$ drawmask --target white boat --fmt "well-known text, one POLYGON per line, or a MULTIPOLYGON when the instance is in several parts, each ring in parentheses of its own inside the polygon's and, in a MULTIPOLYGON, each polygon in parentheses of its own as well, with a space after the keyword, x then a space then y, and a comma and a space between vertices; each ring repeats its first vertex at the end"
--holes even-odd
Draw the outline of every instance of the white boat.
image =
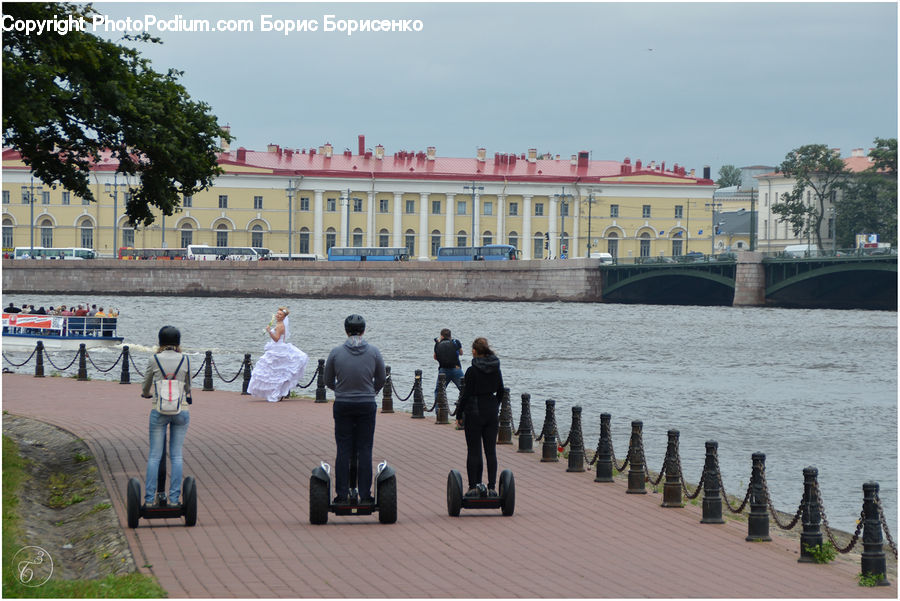
POLYGON ((124 338, 116 334, 117 317, 98 317, 64 316, 12 313, 2 313, 2 342, 4 350, 33 350, 39 340, 43 342, 44 348, 49 351, 70 350, 78 350, 81 344, 85 344, 87 349, 102 347, 110 347, 122 344, 124 338))

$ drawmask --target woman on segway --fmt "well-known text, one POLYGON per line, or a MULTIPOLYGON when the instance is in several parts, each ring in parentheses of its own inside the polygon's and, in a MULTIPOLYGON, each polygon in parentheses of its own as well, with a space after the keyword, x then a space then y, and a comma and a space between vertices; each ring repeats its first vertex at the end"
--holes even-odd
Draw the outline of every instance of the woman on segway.
POLYGON ((460 397, 456 415, 458 424, 464 428, 467 447, 467 473, 470 489, 464 494, 468 497, 478 496, 483 471, 482 448, 487 465, 487 496, 498 496, 495 488, 498 466, 496 452, 496 444, 499 425, 499 411, 503 388, 503 382, 499 360, 485 338, 479 337, 472 343, 472 362, 465 374, 463 391, 460 397))

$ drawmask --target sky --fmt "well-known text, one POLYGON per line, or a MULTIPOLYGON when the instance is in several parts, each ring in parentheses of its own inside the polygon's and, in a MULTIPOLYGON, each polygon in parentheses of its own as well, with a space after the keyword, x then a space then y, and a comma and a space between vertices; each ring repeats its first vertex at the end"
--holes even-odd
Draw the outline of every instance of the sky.
MULTIPOLYGON (((665 161, 701 171, 708 164, 715 179, 721 166, 778 165, 790 150, 806 144, 823 143, 849 156, 851 148, 871 148, 876 137, 898 137, 898 4, 893 2, 638 3, 416 3, 252 3, 248 2, 150 3, 95 3, 97 11, 121 26, 123 19, 186 24, 191 19, 249 21, 254 31, 211 32, 147 30, 164 42, 138 46, 158 71, 174 68, 184 72, 180 80, 194 99, 206 102, 222 124, 229 124, 237 146, 263 151, 269 143, 300 149, 332 143, 336 152, 358 149, 358 135, 365 135, 367 148, 382 144, 387 154, 436 147, 438 156, 473 157, 481 146, 489 153, 526 153, 529 148, 566 157, 586 149, 594 160, 665 161), (343 24, 385 19, 409 23, 408 31, 326 31, 326 20, 343 24), (285 26, 316 21, 317 30, 285 32, 285 26)), ((95 32, 116 40, 123 32, 95 32)))

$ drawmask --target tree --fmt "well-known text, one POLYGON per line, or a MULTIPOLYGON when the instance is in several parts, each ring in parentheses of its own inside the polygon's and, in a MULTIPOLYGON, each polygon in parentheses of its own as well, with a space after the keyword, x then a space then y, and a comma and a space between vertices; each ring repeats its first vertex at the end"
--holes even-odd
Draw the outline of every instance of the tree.
POLYGON ((855 176, 845 192, 836 204, 836 218, 837 244, 844 249, 855 246, 856 234, 869 233, 877 233, 881 241, 897 245, 897 138, 887 139, 875 138, 875 146, 868 155, 874 160, 871 167, 855 176))
POLYGON ((728 164, 729 165, 724 165, 718 170, 719 177, 716 181, 716 185, 720 188, 735 186, 740 185, 742 177, 740 169, 732 165, 728 164))
MULTIPOLYGON (((231 141, 231 136, 221 130, 208 104, 193 101, 177 80, 184 73, 173 70, 161 75, 135 49, 101 39, 90 33, 74 29, 63 35, 51 31, 38 36, 14 29, 3 34, 3 124, 5 143, 18 150, 36 177, 48 185, 58 184, 87 200, 96 201, 90 187, 90 167, 107 151, 119 164, 116 172, 137 177, 124 212, 133 225, 149 225, 155 220, 150 208, 157 207, 166 215, 172 215, 181 198, 208 188, 220 172, 217 161, 219 137, 231 141)), ((3 5, 4 16, 9 15, 13 21, 83 19, 89 23, 96 11, 89 5, 83 7, 70 4, 8 2, 3 5)), ((146 34, 136 37, 125 36, 125 41, 160 42, 146 34)))
POLYGON ((823 247, 822 240, 821 223, 825 214, 825 201, 834 199, 837 191, 844 188, 849 174, 840 155, 822 144, 813 144, 799 147, 789 152, 775 171, 795 180, 794 188, 781 201, 772 204, 772 212, 781 216, 781 221, 790 223, 794 234, 812 237, 820 251, 823 247), (803 196, 808 192, 809 202, 803 196))

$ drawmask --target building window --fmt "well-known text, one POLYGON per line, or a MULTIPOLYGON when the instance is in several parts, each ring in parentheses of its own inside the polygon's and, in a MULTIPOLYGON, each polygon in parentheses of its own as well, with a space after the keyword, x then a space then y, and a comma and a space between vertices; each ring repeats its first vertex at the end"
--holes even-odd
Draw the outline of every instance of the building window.
POLYGON ((182 225, 181 234, 181 248, 186 248, 193 243, 193 232, 190 223, 186 223, 182 225))
POLYGON ((618 234, 614 232, 610 232, 608 236, 607 248, 607 252, 614 258, 618 258, 618 234))
POLYGON ((255 210, 259 210, 263 209, 263 196, 254 196, 253 202, 254 204, 254 208, 255 210))
POLYGON ((363 231, 359 228, 354 228, 352 236, 352 247, 363 247, 363 231))
POLYGON ((683 240, 678 239, 676 240, 672 240, 672 256, 675 257, 683 255, 683 240))
POLYGON ((329 249, 336 245, 336 233, 334 229, 329 227, 326 231, 325 240, 325 252, 327 253, 329 249))
POLYGON ((184 196, 182 200, 182 207, 187 208, 191 208, 192 206, 192 196, 184 196))
POLYGON ((674 218, 677 219, 683 219, 683 205, 675 205, 675 213, 674 218))
POLYGON ((466 247, 467 238, 466 231, 460 230, 457 235, 457 247, 466 247))
POLYGON ((414 200, 409 199, 405 201, 405 212, 408 214, 414 214, 415 212, 415 200, 414 200))
POLYGON ((334 198, 330 198, 326 199, 326 211, 331 212, 335 212, 336 210, 336 199, 334 198))
POLYGON ((415 255, 415 232, 412 230, 407 230, 405 236, 405 245, 411 257, 415 255))
POLYGON ((62 195, 62 205, 70 205, 70 192, 68 191, 63 191, 61 197, 62 195))
POLYGON ((386 229, 382 229, 379 233, 379 247, 389 247, 389 233, 386 229))
POLYGON ((220 209, 224 209, 228 207, 228 199, 227 195, 219 195, 218 198, 218 206, 220 209))
POLYGON ((436 256, 441 245, 441 235, 439 230, 434 230, 431 234, 431 256, 436 256))
POLYGON ((508 244, 518 249, 519 240, 517 232, 511 230, 508 237, 508 244))
POLYGON ((310 200, 309 197, 301 197, 300 200, 300 211, 309 211, 310 204, 310 200))
POLYGON ((83 248, 93 248, 94 240, 92 223, 88 220, 83 220, 80 227, 80 239, 81 241, 80 246, 83 248))
POLYGON ((432 214, 436 215, 440 215, 441 213, 441 201, 439 200, 433 200, 432 203, 432 214))
POLYGON ((512 216, 517 216, 518 214, 518 202, 510 202, 509 205, 509 215, 512 216))
POLYGON ((619 216, 619 205, 617 204, 611 204, 610 207, 610 217, 613 218, 618 218, 619 216))
MULTIPOLYGON (((2 226, 2 244, 3 248, 13 248, 13 225, 11 219, 4 219, 2 226)), ((4 191, 4 196, 8 196, 8 192, 4 191)))
POLYGON ((353 212, 360 213, 363 211, 363 200, 360 198, 354 198, 353 201, 353 212))
MULTIPOLYGON (((308 229, 304 227, 301 230, 299 234, 299 246, 298 251, 302 254, 310 254, 310 234, 308 229)), ((307 201, 308 204, 308 198, 307 201)))
POLYGON ((383 198, 379 200, 379 212, 382 213, 388 213, 389 211, 389 199, 383 198))
POLYGON ((537 216, 543 216, 544 212, 544 204, 542 203, 535 203, 534 208, 534 215, 537 216))
POLYGON ((493 232, 487 231, 483 233, 482 238, 482 245, 489 245, 493 244, 493 238, 492 233, 493 232))
POLYGON ((483 214, 487 216, 489 216, 493 215, 493 202, 491 201, 485 201, 483 204, 483 214))
POLYGON ((228 230, 227 225, 221 224, 217 227, 216 236, 216 243, 217 247, 228 247, 228 230))
POLYGON ((43 192, 42 193, 42 204, 47 205, 51 204, 50 203, 50 193, 51 192, 45 191, 43 192))
POLYGON ((122 229, 122 240, 121 244, 125 247, 134 247, 134 231, 133 227, 129 226, 122 229))
POLYGON ((466 206, 467 202, 465 201, 457 201, 457 210, 456 214, 459 215, 465 215, 466 213, 466 206))
MULTIPOLYGON (((252 227, 251 236, 251 246, 253 247, 260 248, 264 247, 263 240, 263 229, 261 225, 257 224, 252 227)), ((257 197, 261 200, 262 197, 257 197)))
POLYGON ((642 205, 642 217, 646 219, 651 218, 651 205, 642 205))
POLYGON ((533 241, 533 251, 532 255, 534 259, 539 259, 543 258, 543 254, 545 242, 544 236, 539 232, 534 235, 533 241))
POLYGON ((45 219, 41 224, 40 228, 41 232, 40 238, 41 240, 41 246, 46 247, 53 247, 53 228, 51 220, 45 219))
POLYGON ((10 192, 7 190, 3 190, 2 195, 2 203, 5 204, 10 204, 10 192))
POLYGON ((650 244, 651 242, 649 234, 645 232, 640 237, 640 257, 650 257, 650 244))

